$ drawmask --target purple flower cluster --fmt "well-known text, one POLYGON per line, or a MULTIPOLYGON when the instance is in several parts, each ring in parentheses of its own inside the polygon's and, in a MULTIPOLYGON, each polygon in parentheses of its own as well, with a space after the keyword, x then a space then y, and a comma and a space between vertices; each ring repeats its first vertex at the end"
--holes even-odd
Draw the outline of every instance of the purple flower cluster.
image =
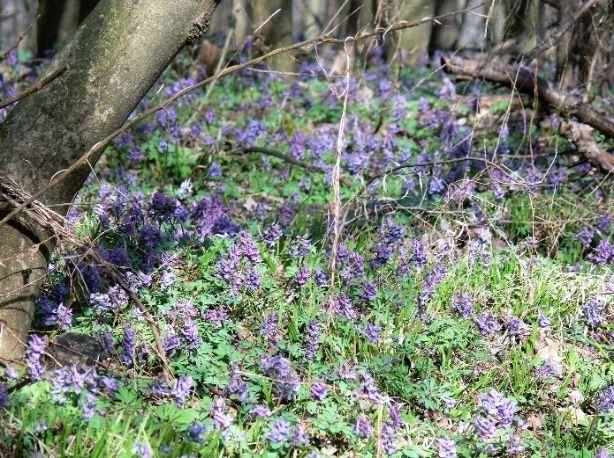
POLYGON ((29 378, 36 381, 41 380, 46 370, 45 365, 42 359, 45 353, 47 346, 47 342, 42 338, 37 335, 33 334, 28 341, 27 354, 28 374, 29 378))
POLYGON ((489 437, 495 434, 498 429, 503 427, 507 427, 512 424, 514 416, 517 411, 517 407, 516 402, 512 399, 507 398, 501 393, 493 389, 486 391, 478 396, 479 404, 479 414, 474 423, 481 437, 489 437))
POLYGON ((300 380, 298 375, 288 360, 279 355, 269 357, 264 357, 261 362, 261 368, 265 376, 271 378, 273 382, 273 390, 276 395, 280 396, 282 400, 288 402, 294 399, 300 386, 300 380))
POLYGON ((0 409, 4 409, 8 408, 9 404, 9 396, 8 389, 5 383, 1 381, 0 382, 0 409))
POLYGON ((491 313, 486 313, 476 316, 473 320, 479 331, 481 335, 490 335, 498 333, 501 329, 498 319, 491 313))
POLYGON ((122 346, 123 351, 121 356, 121 360, 123 364, 129 366, 133 364, 135 359, 136 353, 136 332, 132 327, 128 326, 124 328, 124 336, 122 346))
POLYGON ((462 317, 466 319, 470 318, 472 314, 474 301, 472 297, 468 294, 464 292, 461 292, 454 295, 452 299, 452 308, 462 317))
POLYGON ((457 452, 456 445, 455 441, 449 438, 443 438, 437 440, 437 444, 438 456, 440 458, 457 458, 457 452))
POLYGON ((614 385, 610 385, 601 391, 597 398, 596 402, 597 406, 600 411, 605 413, 609 413, 614 411, 614 385))
POLYGON ((603 304, 599 301, 595 300, 587 300, 582 307, 582 312, 585 318, 586 323, 591 327, 596 327, 600 325, 605 321, 605 308, 603 304))
POLYGON ((94 293, 90 296, 90 300, 95 307, 102 313, 111 312, 115 312, 128 303, 128 297, 126 293, 118 284, 108 289, 107 293, 94 293))
POLYGON ((366 438, 370 437, 373 433, 374 429, 372 423, 367 416, 361 413, 356 419, 354 430, 358 437, 366 438))
POLYGON ((211 409, 211 415, 213 419, 213 423, 215 428, 219 430, 224 431, 232 424, 233 420, 233 416, 229 412, 225 399, 220 397, 215 399, 212 404, 211 409))
POLYGON ((307 325, 305 330, 305 334, 304 343, 305 353, 308 358, 314 358, 319 348, 322 331, 320 322, 316 320, 311 320, 307 325))
POLYGON ((601 267, 606 266, 604 265, 614 263, 614 245, 610 243, 607 239, 602 239, 592 253, 588 257, 592 262, 601 267))
POLYGON ((419 296, 418 310, 419 316, 424 316, 426 313, 426 306, 433 296, 436 291, 437 286, 439 285, 444 278, 447 270, 443 264, 437 264, 429 271, 423 283, 422 291, 419 296))
POLYGON ((306 431, 301 425, 297 425, 293 428, 289 422, 278 416, 274 421, 265 435, 265 438, 272 443, 280 444, 289 442, 296 447, 300 447, 309 444, 309 437, 306 431))
POLYGON ((261 279, 256 267, 262 261, 258 247, 250 235, 246 231, 242 231, 235 241, 227 257, 219 261, 218 270, 220 277, 230 283, 231 291, 235 294, 242 290, 255 291, 261 287, 261 279))

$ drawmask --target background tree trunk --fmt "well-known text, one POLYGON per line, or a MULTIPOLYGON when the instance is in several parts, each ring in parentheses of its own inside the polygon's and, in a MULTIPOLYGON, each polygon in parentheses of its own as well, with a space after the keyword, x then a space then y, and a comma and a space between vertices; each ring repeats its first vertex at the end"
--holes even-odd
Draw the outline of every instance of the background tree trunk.
MULTIPOLYGON (((432 52, 436 50, 446 50, 453 49, 459 37, 461 22, 461 16, 451 16, 441 20, 441 24, 433 28, 429 49, 432 52)), ((439 16, 457 11, 463 8, 462 2, 458 0, 438 0, 435 7, 434 16, 439 16)))
POLYGON ((37 55, 40 57, 45 57, 47 53, 58 49, 68 42, 77 29, 78 25, 86 18, 96 5, 97 0, 39 0, 39 13, 37 23, 37 55))
MULTIPOLYGON (((199 37, 206 28, 218 1, 212 0, 159 0, 155 2, 127 2, 123 0, 101 0, 93 14, 88 16, 72 39, 54 59, 46 70, 47 74, 65 66, 67 70, 62 76, 18 104, 0 127, 0 180, 31 194, 42 188, 57 172, 67 169, 95 144, 121 126, 173 58, 186 44, 199 37)), ((0 297, 9 297, 0 310, 0 320, 22 339, 30 323, 28 313, 15 313, 10 309, 16 277, 30 270, 41 270, 41 257, 33 256, 10 261, 2 267, 4 275, 0 277, 0 297)), ((65 212, 74 196, 81 188, 89 172, 89 166, 84 166, 45 195, 42 202, 55 205, 58 211, 65 212)), ((0 241, 0 253, 4 255, 32 243, 31 231, 11 230, 5 224, 0 241)), ((23 311, 31 311, 39 285, 32 285, 25 291, 23 311)), ((15 357, 17 351, 10 345, 1 345, 0 358, 10 359, 15 357)), ((94 165, 98 158, 92 158, 90 162, 94 165)))
MULTIPOLYGON (((21 34, 25 32, 30 24, 35 21, 38 4, 37 0, 0 0, 0 53, 4 51, 11 46, 17 41, 21 34)), ((35 39, 35 30, 31 29, 30 33, 28 33, 19 45, 19 49, 23 50, 31 48, 35 39)))

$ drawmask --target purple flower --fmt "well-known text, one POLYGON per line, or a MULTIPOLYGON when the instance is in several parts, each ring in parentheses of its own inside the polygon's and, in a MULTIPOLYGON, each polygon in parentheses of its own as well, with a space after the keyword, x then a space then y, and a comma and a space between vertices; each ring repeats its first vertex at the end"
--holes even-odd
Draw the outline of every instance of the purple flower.
POLYGON ((233 418, 228 411, 225 399, 223 398, 216 398, 212 404, 211 410, 211 414, 213 418, 214 427, 219 430, 224 431, 232 424, 233 418))
POLYGON ((561 367, 548 363, 544 363, 537 372, 537 376, 541 378, 546 379, 552 377, 557 378, 561 376, 562 372, 561 367))
POLYGON ((483 416, 479 416, 474 420, 474 424, 477 430, 478 435, 482 438, 488 438, 492 436, 496 433, 497 429, 495 422, 487 417, 483 416))
POLYGON ((178 336, 174 330, 174 329, 170 328, 170 329, 164 338, 162 343, 165 354, 169 354, 175 350, 181 348, 181 343, 178 336))
POLYGON ((136 334, 133 328, 129 326, 124 328, 124 338, 122 344, 123 351, 122 355, 121 360, 123 364, 128 366, 133 364, 136 353, 136 334))
POLYGON ((72 309, 68 308, 62 302, 57 308, 55 312, 55 320, 59 329, 63 331, 67 331, 72 325, 73 313, 72 309))
POLYGON ((399 403, 393 403, 388 410, 388 414, 391 426, 395 429, 401 428, 403 424, 401 416, 401 408, 399 403))
POLYGON ((292 256, 297 257, 304 257, 308 256, 312 248, 311 240, 307 237, 297 237, 293 242, 293 243, 289 248, 289 252, 292 256))
POLYGON ((202 345, 202 341, 199 335, 199 332, 195 322, 192 318, 187 318, 181 331, 181 334, 190 349, 198 349, 202 345))
POLYGON ((128 303, 128 296, 121 286, 116 285, 108 289, 107 293, 103 294, 97 293, 91 295, 90 298, 91 302, 102 312, 113 312, 117 310, 128 303))
POLYGON ((164 379, 158 378, 153 381, 149 387, 149 390, 152 395, 158 397, 163 398, 170 395, 172 390, 164 379))
POLYGON ((611 385, 602 390, 597 399, 596 403, 598 408, 601 412, 608 413, 614 411, 614 385, 611 385))
POLYGON ((473 305, 474 302, 472 297, 468 294, 464 292, 461 292, 454 295, 452 299, 452 308, 458 312, 462 317, 467 319, 471 317, 473 305))
POLYGON ((176 403, 179 407, 183 407, 191 391, 193 384, 193 379, 189 376, 180 376, 175 382, 170 394, 174 397, 176 403))
POLYGON ((506 320, 506 327, 508 332, 511 336, 520 338, 526 336, 530 331, 529 327, 525 324, 523 320, 517 317, 509 316, 506 320))
POLYGON ((277 418, 269 430, 265 435, 265 438, 269 441, 273 443, 283 443, 289 440, 291 432, 291 427, 290 423, 285 420, 281 418, 277 418))
POLYGON ((595 458, 610 458, 611 456, 608 451, 605 447, 600 447, 596 450, 595 454, 595 458))
POLYGON ((220 178, 222 175, 222 168, 220 164, 216 162, 213 162, 209 167, 208 172, 208 176, 211 178, 220 178))
POLYGON ((437 264, 428 273, 424 281, 422 290, 419 297, 419 314, 423 316, 427 304, 432 298, 438 286, 444 278, 446 271, 446 269, 443 264, 437 264))
POLYGON ((314 400, 321 401, 325 398, 328 392, 326 385, 321 381, 316 381, 311 387, 311 394, 314 400))
POLYGON ((45 364, 41 361, 47 346, 47 342, 42 338, 34 334, 29 339, 27 351, 28 375, 31 379, 36 381, 40 380, 45 372, 45 364))
POLYGON ((486 313, 478 316, 474 318, 474 322, 477 327, 480 334, 485 335, 495 334, 501 330, 501 326, 498 321, 494 315, 490 313, 486 313))
POLYGON ((361 414, 357 417, 354 429, 357 436, 364 438, 370 437, 373 433, 374 429, 371 422, 364 414, 361 414))
POLYGON ((389 218, 385 227, 384 234, 384 239, 386 243, 391 244, 399 243, 402 239, 404 234, 404 229, 400 226, 395 225, 390 218, 389 218))
POLYGON ((143 458, 151 458, 153 457, 153 453, 150 447, 147 443, 143 442, 137 442, 139 441, 135 442, 133 446, 132 453, 138 457, 143 458))
POLYGON ((413 251, 412 261, 417 267, 422 268, 428 263, 428 257, 424 245, 421 240, 413 240, 411 243, 412 253, 413 251))
POLYGON ((382 443, 382 447, 386 454, 391 455, 395 453, 398 449, 397 434, 397 430, 390 424, 387 422, 383 424, 381 437, 382 443))
POLYGON ((264 357, 261 362, 261 367, 264 374, 273 380, 273 392, 278 395, 285 401, 290 401, 294 399, 300 385, 298 374, 294 370, 288 360, 278 355, 270 357, 264 357))
POLYGON ((199 444, 204 444, 204 440, 201 436, 206 433, 206 428, 202 423, 193 422, 188 428, 187 432, 188 434, 188 439, 192 442, 199 444))
POLYGON ((149 207, 150 215, 164 221, 169 221, 173 218, 177 203, 176 199, 172 196, 168 196, 157 190, 152 197, 149 207))
POLYGON ((320 268, 316 268, 314 274, 314 278, 315 282, 319 287, 323 287, 327 286, 328 280, 328 279, 325 273, 320 268))
POLYGON ((268 406, 262 404, 258 404, 258 405, 253 406, 250 411, 250 415, 257 418, 268 418, 270 417, 272 413, 268 406))
POLYGON ((346 293, 341 293, 340 295, 333 299, 332 310, 336 313, 344 317, 349 321, 353 321, 357 318, 358 314, 354 308, 352 303, 346 293))
POLYGON ((438 457, 441 458, 456 458, 457 456, 456 445, 455 441, 449 438, 443 438, 437 440, 438 457))
POLYGON ((368 339, 370 343, 374 344, 377 343, 380 338, 380 327, 372 323, 368 323, 364 326, 357 326, 358 331, 362 334, 368 339))
MULTIPOLYGON (((95 406, 95 402, 97 401, 97 397, 92 394, 87 392, 81 402, 82 413, 84 420, 90 420, 95 415, 97 410, 95 406)), ((146 456, 152 456, 151 455, 146 456)))
POLYGON ((302 288, 306 285, 309 280, 310 276, 309 270, 306 264, 302 263, 295 277, 296 282, 299 287, 302 288))
POLYGON ((8 390, 6 384, 1 381, 0 382, 0 409, 4 409, 8 408, 9 404, 9 397, 8 390))
POLYGON ((393 253, 392 249, 387 243, 381 242, 376 245, 375 250, 375 257, 371 261, 371 265, 374 269, 382 266, 386 264, 391 260, 393 253))
POLYGON ((118 392, 119 390, 119 385, 117 380, 112 377, 106 376, 102 376, 103 377, 100 377, 98 383, 101 389, 114 393, 118 392))
POLYGON ((597 327, 605 321, 605 309, 604 305, 600 302, 596 300, 588 300, 582 307, 582 311, 585 318, 587 324, 591 327, 597 327))
POLYGON ((249 401, 248 385, 243 379, 237 367, 233 364, 231 371, 231 376, 229 382, 225 388, 223 393, 225 397, 230 397, 235 396, 241 401, 249 401))
POLYGON ((268 342, 274 345, 278 342, 280 338, 279 334, 278 323, 279 321, 277 316, 273 314, 265 316, 263 323, 260 328, 260 330, 263 335, 268 342))
POLYGON ((374 380, 372 376, 368 374, 362 374, 362 381, 360 386, 356 393, 357 397, 365 399, 378 404, 385 400, 386 398, 379 390, 375 384, 374 380))
POLYGON ((594 231, 590 230, 588 226, 584 226, 584 228, 578 233, 574 235, 574 239, 581 241, 582 244, 585 249, 589 248, 591 244, 592 240, 594 236, 594 231))
POLYGON ((607 212, 598 220, 597 225, 599 229, 605 232, 608 231, 609 228, 612 222, 612 213, 608 212, 607 212))
POLYGON ((479 395, 478 398, 481 409, 492 419, 502 426, 509 426, 512 422, 517 409, 515 400, 506 398, 503 394, 493 389, 491 389, 486 392, 479 395))
POLYGON ((538 327, 542 329, 549 329, 551 326, 551 318, 546 315, 540 310, 538 312, 538 317, 537 321, 538 323, 538 327))
POLYGON ((361 298, 365 301, 367 302, 371 302, 375 300, 377 296, 377 287, 375 283, 370 281, 367 281, 363 286, 361 294, 361 298))
POLYGON ((320 323, 316 320, 312 320, 307 324, 305 332, 305 353, 308 358, 313 358, 316 354, 318 350, 320 343, 320 339, 322 332, 320 323))
POLYGON ((301 425, 297 425, 294 430, 291 441, 295 447, 300 447, 309 444, 309 437, 306 431, 301 425))
POLYGON ((607 239, 602 239, 594 250, 588 257, 592 262, 601 267, 605 266, 607 264, 614 262, 614 246, 607 239))
POLYGON ((239 255, 243 256, 253 263, 259 263, 262 261, 258 247, 249 233, 245 231, 240 232, 240 233, 236 243, 239 255))
POLYGON ((264 230, 263 235, 263 239, 264 243, 268 246, 274 246, 283 235, 283 231, 277 223, 275 223, 270 226, 264 230))

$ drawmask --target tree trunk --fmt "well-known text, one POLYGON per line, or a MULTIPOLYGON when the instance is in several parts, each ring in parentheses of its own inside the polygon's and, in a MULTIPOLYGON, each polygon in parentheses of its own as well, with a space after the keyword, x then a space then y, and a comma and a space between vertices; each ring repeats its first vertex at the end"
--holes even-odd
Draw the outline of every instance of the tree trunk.
MULTIPOLYGON (((18 222, 14 221, 0 227, 0 363, 14 364, 22 356, 24 345, 29 327, 34 314, 35 302, 38 295, 40 286, 47 269, 48 251, 44 245, 39 245, 40 238, 35 229, 26 221, 22 219, 18 222)), ((6 212, 0 212, 0 217, 5 216, 6 212)))
MULTIPOLYGON (((27 29, 36 16, 37 5, 34 4, 37 0, 2 0, 0 3, 0 54, 16 43, 19 38, 27 29)), ((34 34, 31 30, 24 38, 19 45, 19 49, 28 49, 32 46, 31 37, 34 38, 34 34)))
MULTIPOLYGON (((459 37, 461 21, 460 15, 454 15, 441 20, 441 24, 434 27, 431 37, 431 41, 428 49, 432 52, 436 50, 448 50, 453 49, 459 37)), ((460 0, 437 0, 435 8, 434 15, 438 16, 451 13, 455 11, 461 10, 464 6, 460 0)))
POLYGON ((39 0, 39 10, 37 22, 37 56, 44 57, 50 52, 58 49, 65 45, 70 39, 77 29, 80 23, 86 18, 96 5, 97 0, 39 0))
MULTIPOLYGON (((428 53, 429 45, 432 33, 433 27, 431 23, 426 23, 418 27, 406 29, 399 32, 400 49, 403 59, 411 65, 416 65, 423 62, 428 53)), ((405 0, 403 7, 399 15, 399 19, 410 22, 414 22, 426 17, 432 17, 434 14, 434 2, 427 0, 405 0)))
MULTIPOLYGON (((121 126, 173 58, 184 46, 202 35, 219 0, 158 0, 154 2, 128 2, 124 0, 102 0, 86 19, 71 40, 46 69, 48 74, 66 65, 67 69, 62 76, 18 104, 0 127, 0 180, 31 194, 41 189, 57 173, 68 168, 93 146, 121 126)), ((41 197, 42 201, 65 213, 74 196, 81 188, 89 173, 89 166, 84 166, 41 197)), ((5 274, 0 277, 0 297, 10 296, 17 273, 41 269, 41 257, 19 257, 4 264, 5 274)), ((22 339, 31 322, 27 313, 16 314, 11 312, 10 305, 3 302, 0 311, 0 320, 22 339)), ((0 259, 14 249, 27 246, 31 237, 20 229, 17 234, 3 225, 0 240, 0 259)), ((39 285, 32 285, 27 291, 26 310, 31 310, 39 285)), ((0 358, 11 359, 17 353, 11 346, 0 345, 0 358)), ((96 157, 89 162, 94 165, 96 157)))

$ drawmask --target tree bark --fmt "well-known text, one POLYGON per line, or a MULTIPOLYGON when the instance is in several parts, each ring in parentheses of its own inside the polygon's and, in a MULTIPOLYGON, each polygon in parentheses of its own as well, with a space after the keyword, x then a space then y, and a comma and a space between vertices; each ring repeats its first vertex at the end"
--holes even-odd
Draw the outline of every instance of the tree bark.
MULTIPOLYGON (((47 75, 65 66, 66 72, 41 90, 20 102, 0 127, 0 180, 31 194, 41 189, 57 173, 68 168, 93 146, 121 126, 176 54, 187 44, 199 38, 208 27, 210 18, 220 0, 159 0, 154 2, 115 0, 102 0, 86 19, 71 40, 54 59, 46 70, 47 75)), ((41 198, 42 203, 57 205, 60 212, 65 213, 74 196, 81 188, 90 171, 89 165, 80 168, 41 198)), ((30 314, 39 288, 36 284, 28 287, 24 296, 24 313, 14 314, 6 300, 0 308, 0 321, 23 340, 30 323, 30 314)), ((15 255, 16 259, 4 264, 0 285, 0 297, 7 296, 11 302, 16 277, 30 270, 40 270, 44 264, 38 256, 22 257, 15 255)), ((3 225, 0 240, 0 260, 16 248, 24 248, 38 241, 26 232, 3 225)), ((0 358, 13 359, 18 352, 8 344, 0 346, 0 358)), ((89 161, 93 167, 98 156, 89 161)))
MULTIPOLYGON (((438 50, 448 50, 453 49, 458 39, 460 31, 461 21, 460 15, 449 16, 441 21, 441 24, 434 27, 432 33, 429 48, 430 52, 438 50)), ((434 15, 439 16, 461 10, 463 6, 459 0, 437 0, 435 8, 434 15)))

